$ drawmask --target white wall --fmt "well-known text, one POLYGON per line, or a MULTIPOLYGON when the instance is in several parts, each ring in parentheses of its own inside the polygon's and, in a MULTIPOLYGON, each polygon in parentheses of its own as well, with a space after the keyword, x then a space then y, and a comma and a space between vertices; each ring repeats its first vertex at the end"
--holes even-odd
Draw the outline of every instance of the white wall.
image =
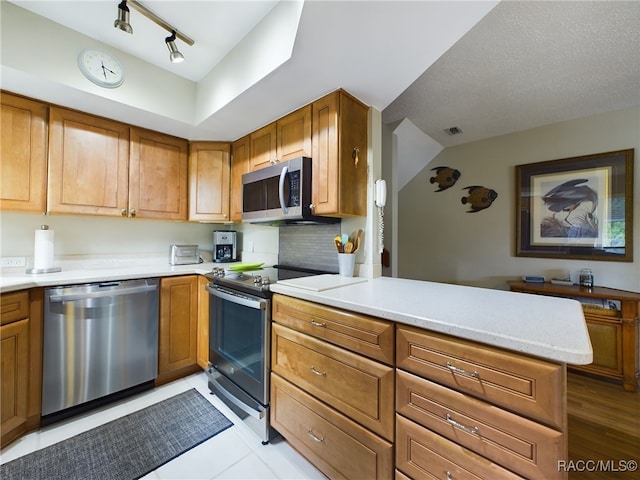
POLYGON ((569 270, 575 277, 580 269, 586 267, 594 270, 595 284, 640 292, 640 169, 637 165, 640 152, 640 107, 628 109, 546 126, 445 149, 398 193, 398 236, 395 247, 398 251, 398 277, 460 283, 494 288, 507 289, 506 280, 529 274, 551 277, 569 270), (633 237, 634 263, 620 262, 515 257, 515 165, 558 159, 629 148, 635 148, 634 233, 633 237), (474 213, 467 213, 468 207, 462 204, 463 188, 471 185, 482 185, 496 190, 499 196, 490 208, 474 213), (429 184, 432 166, 450 166, 463 172, 457 184, 445 191, 435 192, 437 185, 429 184))

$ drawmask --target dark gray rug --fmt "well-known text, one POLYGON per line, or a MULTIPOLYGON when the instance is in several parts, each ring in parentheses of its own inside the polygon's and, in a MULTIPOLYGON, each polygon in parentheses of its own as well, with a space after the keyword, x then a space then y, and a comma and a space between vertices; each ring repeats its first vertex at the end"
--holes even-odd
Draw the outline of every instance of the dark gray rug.
POLYGON ((141 477, 228 428, 233 424, 197 391, 192 389, 141 410, 12 461, 0 466, 0 476, 1 480, 78 479, 106 479, 133 480, 141 477))

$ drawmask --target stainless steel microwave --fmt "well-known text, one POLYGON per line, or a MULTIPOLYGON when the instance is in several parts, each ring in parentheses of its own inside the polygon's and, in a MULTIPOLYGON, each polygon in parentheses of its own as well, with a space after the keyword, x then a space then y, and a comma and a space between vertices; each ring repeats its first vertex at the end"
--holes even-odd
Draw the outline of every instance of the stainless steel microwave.
POLYGON ((248 223, 299 224, 336 223, 341 219, 313 215, 311 202, 312 182, 312 159, 308 157, 299 157, 290 160, 281 162, 250 173, 244 174, 242 178, 243 192, 242 221, 248 223))

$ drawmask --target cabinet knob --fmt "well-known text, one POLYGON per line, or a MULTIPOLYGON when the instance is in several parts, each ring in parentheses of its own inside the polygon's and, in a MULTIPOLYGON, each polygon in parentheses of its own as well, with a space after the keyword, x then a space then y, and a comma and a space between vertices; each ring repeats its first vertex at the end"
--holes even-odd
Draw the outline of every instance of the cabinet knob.
POLYGON ((310 204, 309 207, 311 211, 312 212, 313 212, 315 208, 315 204, 310 204))
POLYGON ((121 211, 121 215, 122 217, 126 217, 127 215, 127 209, 122 209, 121 211))
POLYGON ((354 162, 354 164, 357 168, 359 161, 359 148, 355 146, 352 152, 352 158, 354 162))
POLYGON ((130 215, 131 217, 135 217, 137 212, 136 211, 135 209, 131 209, 130 211, 130 215))

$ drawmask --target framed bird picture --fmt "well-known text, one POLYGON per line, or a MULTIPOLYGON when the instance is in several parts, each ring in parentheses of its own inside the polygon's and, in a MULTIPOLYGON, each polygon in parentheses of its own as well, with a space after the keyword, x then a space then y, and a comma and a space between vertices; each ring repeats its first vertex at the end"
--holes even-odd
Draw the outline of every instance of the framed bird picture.
POLYGON ((634 149, 623 150, 541 162, 516 166, 516 256, 632 262, 633 173, 634 149))

